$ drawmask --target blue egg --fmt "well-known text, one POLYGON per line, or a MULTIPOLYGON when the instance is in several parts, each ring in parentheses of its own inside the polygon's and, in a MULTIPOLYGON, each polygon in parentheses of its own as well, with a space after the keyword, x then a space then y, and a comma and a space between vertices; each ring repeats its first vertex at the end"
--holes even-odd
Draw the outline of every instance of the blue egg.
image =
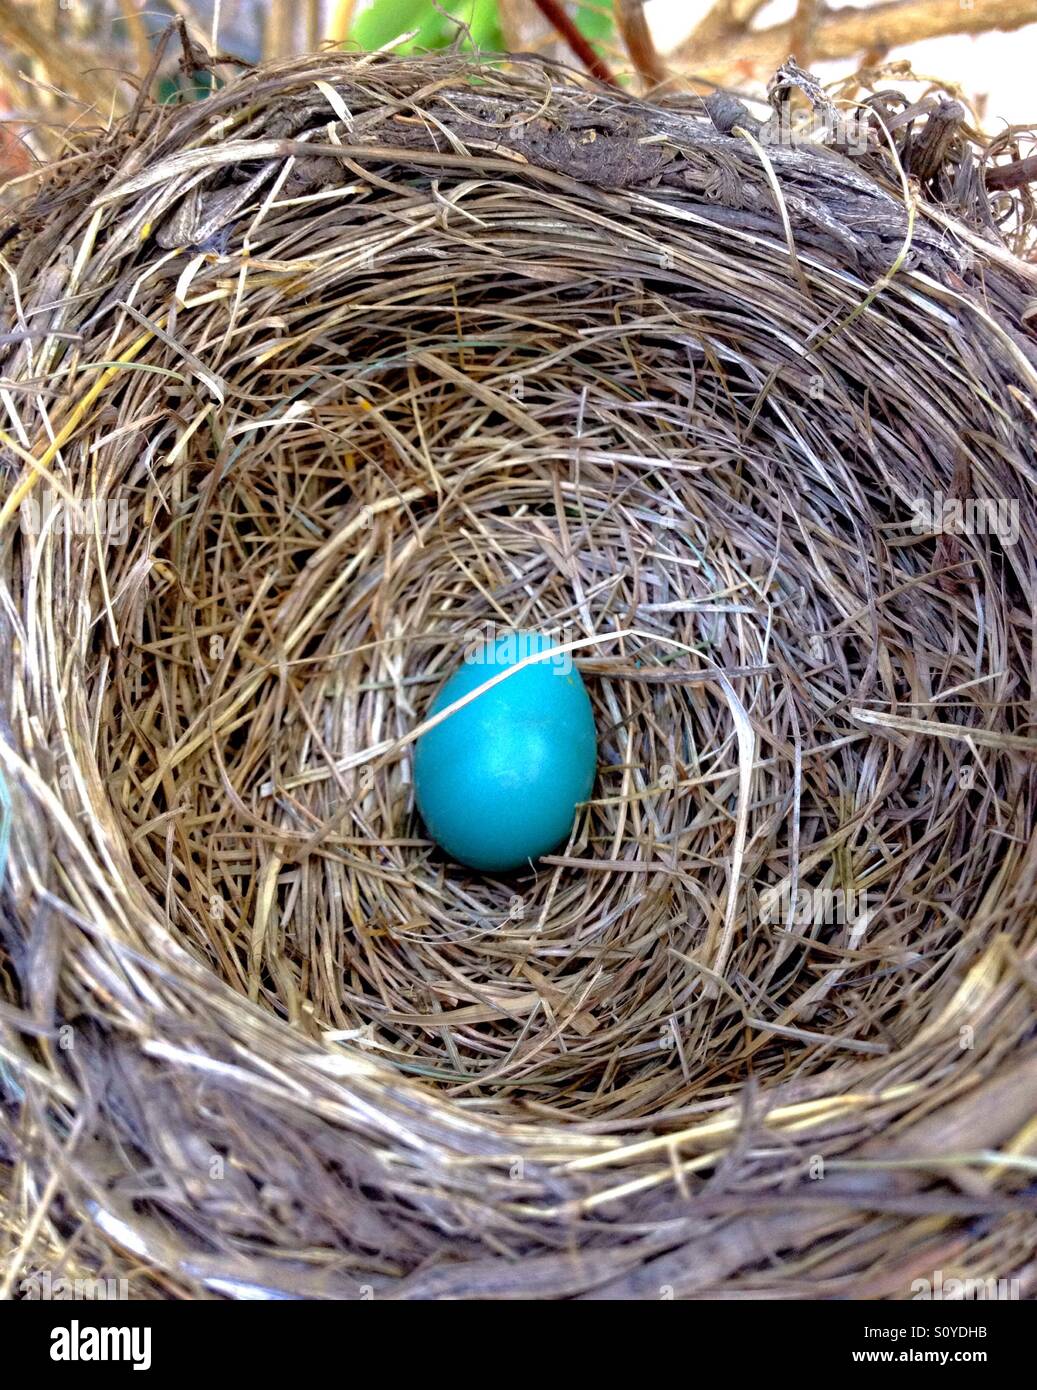
MULTIPOLYGON (((550 852, 569 837, 578 804, 590 798, 596 771, 596 734, 591 705, 582 679, 568 654, 559 654, 526 667, 475 699, 417 739, 414 762, 415 791, 419 811, 432 838, 455 860, 481 871, 509 871, 550 852)), ((528 656, 554 647, 557 641, 540 633, 518 632, 476 646, 438 692, 428 711, 429 718, 528 656)))

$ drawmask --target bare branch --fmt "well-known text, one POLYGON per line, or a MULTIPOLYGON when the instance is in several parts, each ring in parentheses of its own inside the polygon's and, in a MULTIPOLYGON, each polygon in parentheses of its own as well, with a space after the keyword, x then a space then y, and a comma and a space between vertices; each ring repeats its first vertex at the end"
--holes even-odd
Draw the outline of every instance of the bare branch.
MULTIPOLYGON (((991 30, 1013 31, 1037 20, 1037 0, 973 0, 971 8, 964 8, 959 0, 898 0, 869 9, 844 8, 820 12, 814 29, 813 61, 846 58, 875 47, 887 50, 925 38, 957 33, 982 33, 991 30)), ((791 51, 795 21, 757 32, 733 32, 730 27, 714 35, 701 34, 702 26, 671 54, 672 66, 706 77, 718 76, 741 64, 762 72, 773 70, 791 51)), ((736 3, 748 6, 754 0, 730 0, 732 14, 736 3)))
POLYGON ((592 75, 610 85, 617 85, 608 66, 581 32, 557 0, 533 0, 537 7, 551 23, 574 54, 592 75))
POLYGON ((986 173, 985 182, 988 189, 997 191, 1017 189, 1028 183, 1037 181, 1037 154, 1006 164, 989 168, 986 173))
POLYGON ((658 86, 667 79, 667 68, 657 50, 644 14, 644 0, 614 0, 616 23, 625 44, 631 60, 647 87, 658 86))

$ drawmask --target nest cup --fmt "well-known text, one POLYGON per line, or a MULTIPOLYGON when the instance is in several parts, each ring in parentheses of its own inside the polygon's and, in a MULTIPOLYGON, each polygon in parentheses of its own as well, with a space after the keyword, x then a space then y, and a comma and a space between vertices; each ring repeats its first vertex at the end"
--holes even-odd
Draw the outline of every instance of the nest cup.
POLYGON ((554 68, 320 55, 245 74, 191 106, 147 110, 72 149, 4 231, 1 764, 9 819, 0 958, 0 1153, 37 1244, 101 1273, 132 1267, 139 1294, 445 1297, 803 1294, 909 1297, 919 1270, 1029 1279, 1033 1257, 1033 908, 1034 346, 1025 315, 1036 277, 997 237, 971 149, 956 145, 958 207, 939 207, 940 173, 911 188, 880 138, 851 154, 762 141, 741 123, 726 132, 691 98, 671 110, 588 89, 554 68), (427 839, 412 802, 412 744, 436 688, 479 639, 518 630, 550 631, 588 684, 600 741, 600 776, 568 843, 529 871, 495 879, 451 864, 427 839))

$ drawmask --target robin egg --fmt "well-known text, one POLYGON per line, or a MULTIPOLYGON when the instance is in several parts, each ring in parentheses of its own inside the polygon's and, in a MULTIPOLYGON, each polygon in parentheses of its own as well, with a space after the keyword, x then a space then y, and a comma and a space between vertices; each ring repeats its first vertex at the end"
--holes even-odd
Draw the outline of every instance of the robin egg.
MULTIPOLYGON (((596 770, 596 733, 591 706, 584 683, 569 654, 555 651, 496 684, 417 739, 413 771, 418 809, 432 838, 455 860, 480 871, 500 872, 515 869, 551 851, 569 837, 578 805, 590 797, 596 770)), ((540 632, 518 632, 475 645, 433 699, 427 717, 434 716, 500 673, 541 652, 550 652, 558 644, 540 632)))

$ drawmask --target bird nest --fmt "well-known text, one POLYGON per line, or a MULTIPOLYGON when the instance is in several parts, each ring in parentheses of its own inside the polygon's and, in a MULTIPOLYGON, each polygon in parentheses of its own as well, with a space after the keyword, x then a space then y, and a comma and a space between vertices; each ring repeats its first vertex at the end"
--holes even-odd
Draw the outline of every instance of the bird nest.
POLYGON ((796 1295, 906 1296, 920 1269, 998 1276, 1034 1268, 1033 1154, 1035 450, 1034 272, 1005 243, 1020 201, 985 191, 982 155, 962 132, 933 146, 877 105, 851 121, 791 67, 764 125, 726 97, 656 106, 588 88, 549 66, 323 54, 244 74, 192 105, 138 110, 110 132, 80 139, 3 230, 0 768, 10 824, 0 935, 0 1160, 20 1247, 8 1284, 35 1259, 134 1271, 138 1293, 420 1297, 796 1295), (466 871, 431 844, 413 807, 412 750, 432 695, 478 636, 535 628, 581 669, 597 716, 600 774, 567 844, 526 871, 499 878, 466 871), (822 142, 795 135, 789 94, 798 84, 834 127, 822 142))

